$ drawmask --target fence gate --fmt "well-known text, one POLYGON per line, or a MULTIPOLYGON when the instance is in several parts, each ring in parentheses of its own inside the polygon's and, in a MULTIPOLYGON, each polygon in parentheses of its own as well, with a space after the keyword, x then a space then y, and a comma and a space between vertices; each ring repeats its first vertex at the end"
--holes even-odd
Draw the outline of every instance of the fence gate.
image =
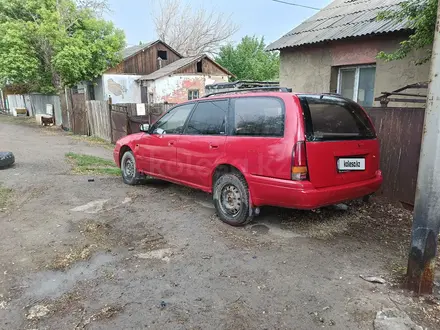
POLYGON ((128 103, 124 104, 113 104, 110 106, 111 128, 111 139, 113 144, 119 139, 127 135, 140 132, 139 125, 142 124, 148 123, 152 124, 165 112, 175 105, 173 104, 155 104, 145 105, 145 115, 137 115, 137 105, 134 103, 128 103))
POLYGON ((85 93, 72 93, 71 98, 72 96, 72 105, 70 113, 71 124, 71 128, 74 134, 83 135, 88 135, 87 115, 86 110, 86 103, 85 93))

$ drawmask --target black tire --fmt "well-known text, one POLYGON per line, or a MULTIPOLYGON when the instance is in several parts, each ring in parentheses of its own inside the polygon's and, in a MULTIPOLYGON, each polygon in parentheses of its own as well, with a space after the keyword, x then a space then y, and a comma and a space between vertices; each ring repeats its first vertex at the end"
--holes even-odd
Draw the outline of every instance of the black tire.
POLYGON ((0 169, 3 169, 9 167, 14 164, 15 160, 15 158, 12 152, 0 152, 0 169))
POLYGON ((368 203, 371 201, 371 196, 373 195, 367 195, 362 198, 363 202, 368 203))
POLYGON ((213 201, 218 215, 223 222, 233 226, 243 226, 253 220, 250 215, 249 204, 249 194, 247 182, 241 174, 237 173, 225 173, 218 178, 214 184, 213 191, 213 201), (225 201, 226 194, 232 196, 230 202, 225 201))
POLYGON ((136 185, 142 183, 144 179, 144 175, 143 175, 136 170, 136 160, 132 152, 130 151, 126 151, 122 157, 121 162, 121 167, 122 177, 125 184, 132 185, 136 185))

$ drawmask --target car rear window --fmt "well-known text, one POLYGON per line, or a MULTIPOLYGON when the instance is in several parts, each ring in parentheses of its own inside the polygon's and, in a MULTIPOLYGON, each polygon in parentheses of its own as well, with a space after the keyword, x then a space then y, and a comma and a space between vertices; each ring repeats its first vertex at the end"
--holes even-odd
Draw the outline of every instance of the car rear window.
POLYGON ((312 141, 339 140, 368 139, 376 138, 375 132, 365 112, 359 105, 352 101, 340 97, 327 95, 303 95, 299 96, 304 112, 307 140, 312 141))

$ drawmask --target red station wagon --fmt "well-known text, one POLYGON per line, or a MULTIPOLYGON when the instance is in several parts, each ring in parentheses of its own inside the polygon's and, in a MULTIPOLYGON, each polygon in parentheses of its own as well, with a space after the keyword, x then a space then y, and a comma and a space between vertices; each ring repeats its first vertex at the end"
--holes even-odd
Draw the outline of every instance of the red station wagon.
POLYGON ((239 91, 210 96, 178 105, 171 109, 152 125, 141 125, 142 132, 124 137, 117 142, 114 152, 115 163, 122 168, 123 182, 132 185, 141 182, 146 175, 199 189, 212 194, 217 213, 224 222, 236 226, 244 225, 259 213, 259 207, 266 205, 300 209, 314 209, 370 195, 380 188, 383 176, 379 168, 379 143, 372 124, 364 110, 355 102, 334 94, 296 94, 282 88, 274 92, 266 90, 239 91))

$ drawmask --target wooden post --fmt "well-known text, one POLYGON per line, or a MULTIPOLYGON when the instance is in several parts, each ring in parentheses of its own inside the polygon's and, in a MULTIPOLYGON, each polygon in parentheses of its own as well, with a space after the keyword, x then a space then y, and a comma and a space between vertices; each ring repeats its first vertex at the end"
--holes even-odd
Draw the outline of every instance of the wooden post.
POLYGON ((440 21, 440 0, 437 15, 437 23, 435 31, 431 63, 430 81, 425 115, 424 129, 420 159, 416 195, 411 242, 407 272, 407 288, 418 294, 431 294, 433 290, 437 249, 439 231, 440 226, 440 129, 440 41, 439 35, 440 21))
POLYGON ((112 120, 112 101, 111 96, 109 96, 108 105, 109 122, 110 132, 110 141, 111 143, 115 143, 115 141, 113 141, 113 137, 112 120))

